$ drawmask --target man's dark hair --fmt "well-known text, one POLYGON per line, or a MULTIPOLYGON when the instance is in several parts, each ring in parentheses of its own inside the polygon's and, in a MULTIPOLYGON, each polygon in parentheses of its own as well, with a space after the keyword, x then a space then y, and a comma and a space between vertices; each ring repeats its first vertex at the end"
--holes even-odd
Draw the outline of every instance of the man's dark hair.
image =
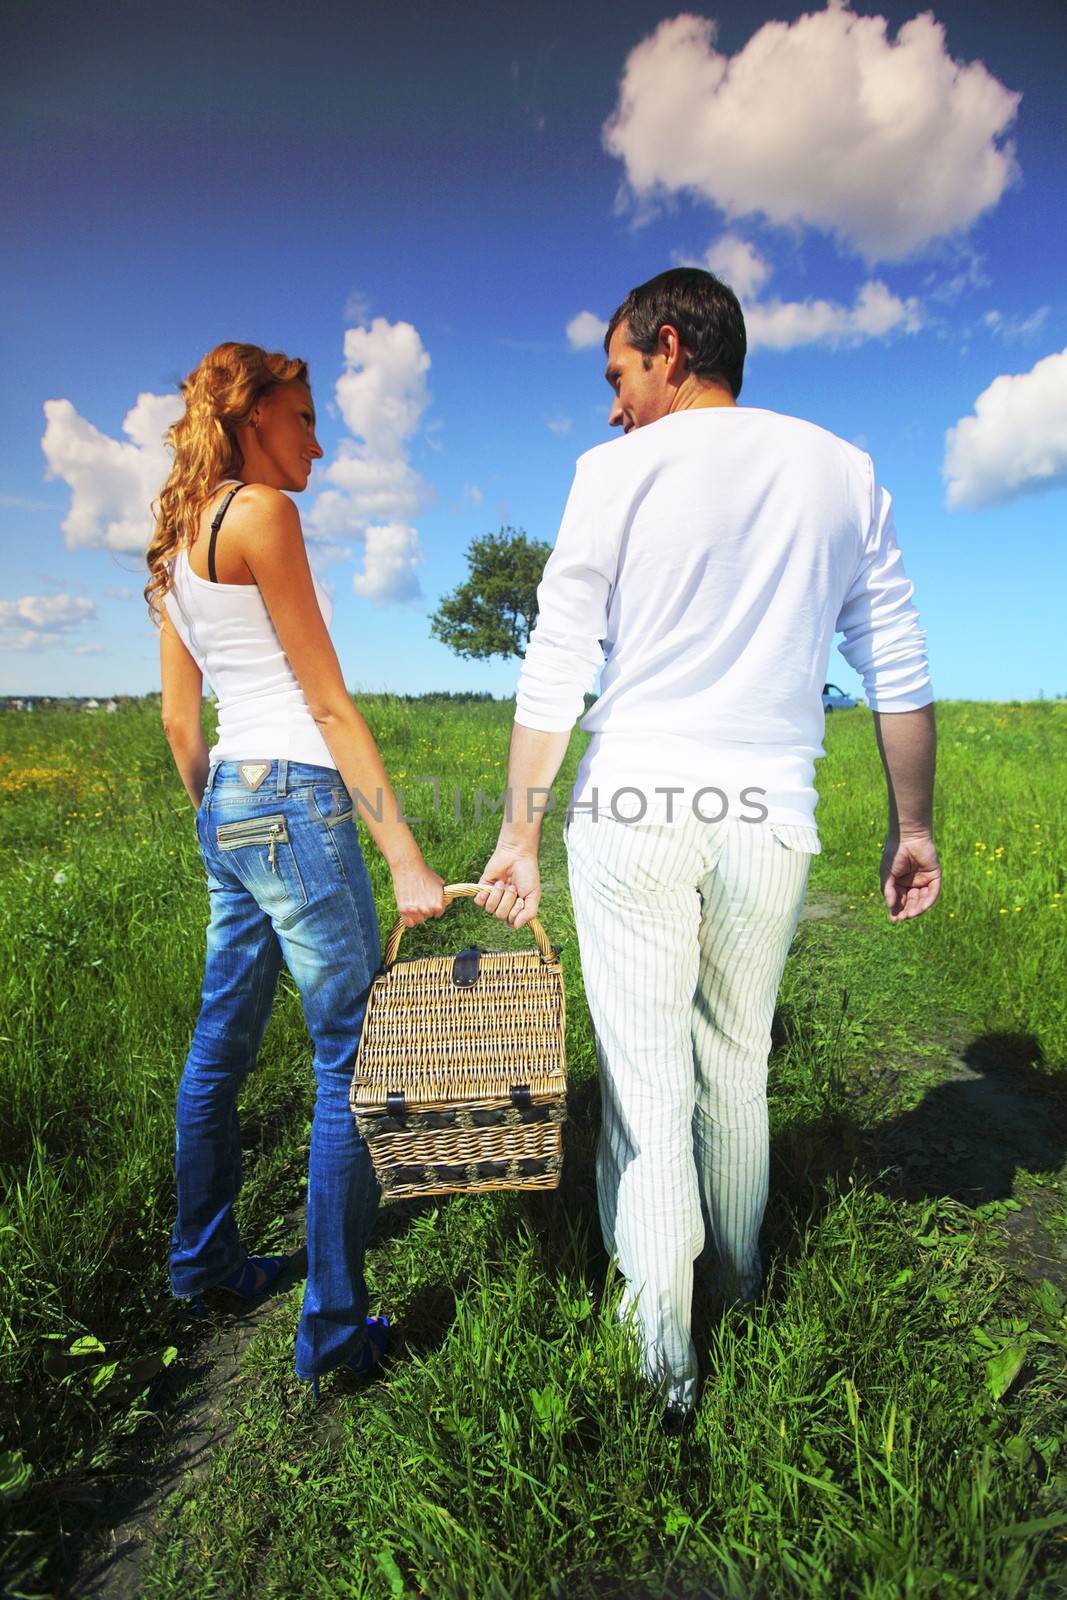
POLYGON ((745 325, 739 301, 730 288, 706 270, 682 267, 665 271, 630 292, 610 320, 604 342, 606 352, 616 327, 625 320, 628 324, 628 342, 644 354, 646 362, 657 347, 660 330, 668 324, 676 328, 687 354, 687 371, 702 379, 719 379, 727 383, 735 399, 740 395, 747 344, 745 325))

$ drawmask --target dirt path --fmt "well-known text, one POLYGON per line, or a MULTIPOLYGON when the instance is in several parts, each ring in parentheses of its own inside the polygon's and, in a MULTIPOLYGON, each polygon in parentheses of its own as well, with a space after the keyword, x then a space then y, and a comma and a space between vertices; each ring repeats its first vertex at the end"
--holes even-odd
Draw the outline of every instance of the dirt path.
MULTIPOLYGON (((218 1450, 232 1434, 238 1413, 233 1398, 244 1381, 241 1370, 244 1354, 266 1320, 280 1310, 276 1294, 234 1316, 232 1308, 216 1321, 211 1306, 205 1313, 214 1330, 199 1347, 185 1373, 186 1382, 181 1398, 168 1412, 167 1448, 146 1466, 143 1480, 128 1483, 127 1492, 111 1506, 112 1527, 96 1544, 67 1592, 73 1597, 92 1597, 96 1600, 141 1600, 145 1572, 171 1495, 205 1477, 218 1450)), ((297 1251, 277 1284, 281 1294, 303 1274, 303 1251, 297 1251)))

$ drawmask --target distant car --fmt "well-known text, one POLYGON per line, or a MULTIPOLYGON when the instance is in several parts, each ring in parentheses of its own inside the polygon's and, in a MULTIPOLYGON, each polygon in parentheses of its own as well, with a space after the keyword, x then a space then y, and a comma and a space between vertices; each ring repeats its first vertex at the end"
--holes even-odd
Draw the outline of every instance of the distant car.
POLYGON ((840 688, 831 683, 825 683, 822 692, 822 704, 825 713, 855 708, 857 704, 856 698, 843 692, 840 688))

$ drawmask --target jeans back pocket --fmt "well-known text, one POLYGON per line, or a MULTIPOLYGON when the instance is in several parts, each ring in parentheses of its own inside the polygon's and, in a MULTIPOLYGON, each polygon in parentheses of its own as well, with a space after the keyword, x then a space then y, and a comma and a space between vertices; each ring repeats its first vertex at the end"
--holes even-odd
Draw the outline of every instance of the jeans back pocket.
POLYGON ((352 799, 342 784, 324 785, 315 786, 309 790, 308 814, 312 820, 322 822, 331 828, 354 820, 354 809, 352 799))
POLYGON ((286 917, 305 906, 308 898, 294 852, 286 814, 279 812, 219 823, 215 830, 215 845, 221 853, 233 852, 235 872, 260 905, 273 916, 286 917))

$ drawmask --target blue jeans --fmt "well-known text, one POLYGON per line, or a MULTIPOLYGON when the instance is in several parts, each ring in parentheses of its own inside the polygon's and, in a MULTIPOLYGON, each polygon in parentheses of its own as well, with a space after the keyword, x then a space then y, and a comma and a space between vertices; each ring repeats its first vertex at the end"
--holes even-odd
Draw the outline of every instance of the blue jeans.
POLYGON ((380 1195, 368 1153, 348 1105, 349 1088, 369 990, 380 961, 379 932, 372 893, 349 797, 336 769, 282 759, 258 764, 267 770, 254 791, 242 779, 237 761, 212 765, 196 823, 211 905, 202 1003, 177 1097, 177 1211, 170 1261, 172 1291, 178 1298, 199 1294, 233 1273, 246 1258, 233 1215, 242 1175, 237 1093, 254 1063, 270 1016, 282 958, 297 985, 312 1040, 317 1091, 312 1129, 307 1202, 308 1273, 296 1348, 296 1369, 301 1378, 315 1378, 363 1352, 366 1340, 367 1291, 363 1274, 365 1243, 380 1195))

